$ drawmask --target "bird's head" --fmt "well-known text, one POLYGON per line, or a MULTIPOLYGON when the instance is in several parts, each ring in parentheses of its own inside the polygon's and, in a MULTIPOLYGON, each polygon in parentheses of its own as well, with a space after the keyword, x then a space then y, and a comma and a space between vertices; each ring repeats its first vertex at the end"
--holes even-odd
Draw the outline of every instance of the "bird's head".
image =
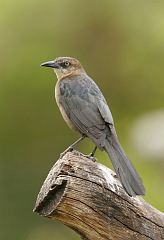
POLYGON ((83 72, 85 72, 81 64, 77 59, 70 57, 59 57, 54 60, 42 63, 41 66, 45 67, 49 67, 53 68, 55 73, 56 73, 57 77, 59 80, 66 77, 74 75, 77 75, 83 72))

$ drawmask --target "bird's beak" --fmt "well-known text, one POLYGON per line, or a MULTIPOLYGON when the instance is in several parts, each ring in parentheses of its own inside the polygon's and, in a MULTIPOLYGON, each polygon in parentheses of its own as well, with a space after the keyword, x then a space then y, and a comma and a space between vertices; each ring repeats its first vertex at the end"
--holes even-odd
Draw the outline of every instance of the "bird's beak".
POLYGON ((47 61, 49 62, 45 62, 40 65, 40 66, 47 67, 55 68, 59 68, 59 64, 54 61, 47 61))

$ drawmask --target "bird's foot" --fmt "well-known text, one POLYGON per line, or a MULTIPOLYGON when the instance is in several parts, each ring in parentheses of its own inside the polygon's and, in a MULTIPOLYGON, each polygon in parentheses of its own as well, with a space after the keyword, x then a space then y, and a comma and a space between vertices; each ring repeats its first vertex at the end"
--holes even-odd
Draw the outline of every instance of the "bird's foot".
POLYGON ((93 155, 91 152, 90 154, 86 155, 83 154, 81 155, 87 158, 90 159, 94 162, 98 161, 97 160, 93 155))
POLYGON ((89 155, 86 155, 84 156, 90 159, 94 162, 98 161, 97 160, 94 156, 96 152, 97 148, 97 146, 95 146, 93 150, 89 155))
POLYGON ((72 152, 74 150, 72 146, 69 146, 65 151, 60 154, 60 158, 63 158, 66 153, 68 152, 72 152))

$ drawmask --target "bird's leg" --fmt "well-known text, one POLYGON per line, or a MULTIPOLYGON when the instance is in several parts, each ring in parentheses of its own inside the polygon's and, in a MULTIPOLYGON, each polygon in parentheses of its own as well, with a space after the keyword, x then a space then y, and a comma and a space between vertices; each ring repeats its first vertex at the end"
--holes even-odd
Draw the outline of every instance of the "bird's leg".
POLYGON ((82 135, 81 137, 68 147, 69 148, 73 150, 73 147, 83 140, 85 137, 85 135, 82 135))
POLYGON ((95 154, 97 149, 97 146, 95 146, 93 150, 88 156, 89 157, 94 157, 95 154))
POLYGON ((92 152, 88 155, 84 155, 82 156, 89 158, 90 160, 91 158, 93 162, 94 161, 95 163, 96 159, 94 156, 97 149, 97 146, 95 146, 92 152))
POLYGON ((83 135, 81 137, 68 147, 64 152, 60 154, 60 158, 61 158, 68 152, 74 151, 73 150, 74 146, 76 145, 83 140, 83 139, 87 136, 83 135))

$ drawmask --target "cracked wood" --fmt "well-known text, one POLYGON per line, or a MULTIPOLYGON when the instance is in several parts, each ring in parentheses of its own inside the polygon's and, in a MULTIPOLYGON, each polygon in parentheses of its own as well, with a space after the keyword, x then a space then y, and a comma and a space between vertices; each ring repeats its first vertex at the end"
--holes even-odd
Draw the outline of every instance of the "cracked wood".
POLYGON ((68 152, 68 153, 56 162, 50 171, 38 195, 34 211, 38 213, 39 215, 47 217, 53 220, 58 220, 71 228, 80 234, 81 238, 87 240, 149 240, 160 240, 164 239, 164 214, 157 210, 147 203, 140 197, 129 197, 122 187, 114 172, 106 167, 85 157, 77 151, 68 152))

